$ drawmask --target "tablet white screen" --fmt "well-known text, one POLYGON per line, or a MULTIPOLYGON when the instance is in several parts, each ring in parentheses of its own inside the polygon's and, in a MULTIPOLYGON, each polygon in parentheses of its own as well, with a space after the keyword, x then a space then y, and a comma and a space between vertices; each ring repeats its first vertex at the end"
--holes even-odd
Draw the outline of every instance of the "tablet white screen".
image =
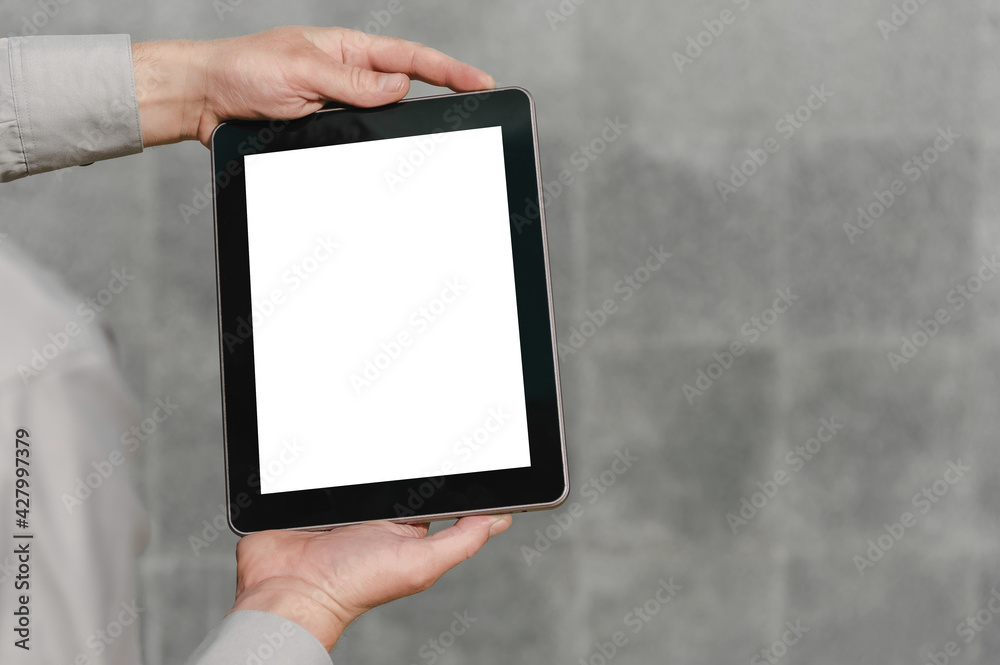
POLYGON ((257 408, 262 494, 530 466, 501 130, 500 126, 446 133, 246 156, 247 209, 257 408))

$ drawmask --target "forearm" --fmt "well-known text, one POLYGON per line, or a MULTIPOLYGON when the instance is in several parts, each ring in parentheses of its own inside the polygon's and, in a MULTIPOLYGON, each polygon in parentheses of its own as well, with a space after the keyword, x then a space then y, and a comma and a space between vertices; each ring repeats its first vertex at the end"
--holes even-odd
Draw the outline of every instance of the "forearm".
POLYGON ((370 107, 396 102, 408 93, 411 78, 460 90, 477 90, 496 86, 491 76, 423 45, 336 28, 318 28, 290 26, 243 37, 211 41, 170 41, 136 44, 133 49, 143 143, 147 146, 196 139, 208 147, 212 132, 219 123, 232 119, 295 119, 319 110, 330 100, 354 106, 370 107))
POLYGON ((130 45, 128 35, 41 37, 0 39, 0 181, 142 151, 143 147, 196 139, 208 147, 214 127, 227 119, 298 118, 320 110, 328 100, 365 108, 392 103, 407 95, 411 78, 461 91, 495 87, 491 76, 423 45, 336 28, 312 28, 291 26, 248 36, 214 41, 164 41, 130 45))

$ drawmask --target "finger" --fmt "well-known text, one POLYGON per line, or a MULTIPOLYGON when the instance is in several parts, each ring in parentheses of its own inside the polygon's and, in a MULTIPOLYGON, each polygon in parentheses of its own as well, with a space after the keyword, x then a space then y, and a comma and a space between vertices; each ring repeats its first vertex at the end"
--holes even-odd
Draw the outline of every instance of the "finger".
POLYGON ((497 516, 478 516, 461 518, 453 525, 426 538, 424 542, 441 568, 441 574, 474 555, 487 541, 490 537, 507 529, 511 523, 511 515, 501 515, 497 516))
POLYGON ((451 526, 440 531, 429 537, 433 540, 446 540, 464 535, 468 531, 486 528, 487 536, 494 535, 510 526, 512 519, 510 514, 502 515, 489 515, 462 517, 451 526), (496 532, 491 531, 495 526, 499 528, 496 532))
POLYGON ((351 30, 340 30, 336 33, 320 29, 314 36, 314 43, 334 58, 341 57, 346 64, 382 72, 397 72, 433 85, 445 86, 455 91, 470 91, 496 88, 496 82, 489 74, 425 45, 392 37, 374 36, 351 30))
POLYGON ((455 59, 437 50, 420 44, 387 38, 379 38, 374 41, 368 51, 367 59, 370 67, 375 70, 385 72, 399 71, 410 77, 430 84, 447 87, 454 91, 471 91, 496 88, 496 83, 492 76, 473 66, 455 59))
POLYGON ((512 524, 512 514, 504 514, 500 515, 494 516, 494 521, 490 528, 489 536, 492 537, 507 530, 512 524))
POLYGON ((429 523, 395 523, 384 520, 367 523, 361 527, 373 527, 382 529, 392 533, 416 539, 423 539, 427 535, 429 528, 429 523))
POLYGON ((408 77, 403 74, 377 72, 357 66, 349 65, 327 59, 323 55, 324 61, 321 67, 315 68, 320 74, 310 73, 307 80, 312 80, 315 92, 325 99, 361 107, 372 107, 392 103, 404 97, 408 91, 410 83, 408 77))
POLYGON ((410 524, 406 525, 417 538, 422 538, 426 537, 429 530, 430 524, 425 522, 425 523, 410 524))
POLYGON ((454 525, 421 540, 412 540, 407 543, 408 552, 405 556, 408 563, 408 575, 411 586, 408 594, 428 589, 445 573, 478 552, 491 536, 506 529, 511 523, 510 515, 461 518, 454 525))
POLYGON ((409 541, 410 552, 407 556, 410 569, 410 579, 415 591, 425 590, 431 586, 443 575, 452 568, 474 555, 488 541, 490 528, 497 519, 487 516, 460 519, 456 524, 419 541, 409 541))

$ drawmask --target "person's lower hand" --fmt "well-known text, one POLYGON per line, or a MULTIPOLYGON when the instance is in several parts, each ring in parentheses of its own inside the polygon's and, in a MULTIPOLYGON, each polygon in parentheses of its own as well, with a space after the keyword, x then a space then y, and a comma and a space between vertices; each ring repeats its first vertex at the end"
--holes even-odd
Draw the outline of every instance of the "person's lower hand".
POLYGON ((446 572, 477 552, 490 537, 508 529, 512 519, 510 515, 465 517, 445 529, 428 537, 428 525, 407 525, 379 522, 343 527, 324 532, 270 531, 244 536, 237 545, 237 596, 232 611, 255 610, 269 612, 294 621, 315 635, 328 651, 332 648, 347 625, 367 610, 401 597, 426 590, 446 572))
POLYGON ((220 122, 230 119, 294 119, 316 111, 329 101, 367 108, 400 100, 409 90, 410 78, 450 88, 455 91, 471 91, 496 87, 490 75, 426 46, 412 42, 339 28, 292 27, 278 28, 243 37, 204 42, 170 41, 133 44, 133 57, 141 127, 145 147, 195 138, 208 147, 212 131, 220 122))

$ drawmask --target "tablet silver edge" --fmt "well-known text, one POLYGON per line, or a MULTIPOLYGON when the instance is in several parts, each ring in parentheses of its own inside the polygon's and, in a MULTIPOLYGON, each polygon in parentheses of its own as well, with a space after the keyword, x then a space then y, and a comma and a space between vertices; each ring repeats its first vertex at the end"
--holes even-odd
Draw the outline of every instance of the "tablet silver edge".
MULTIPOLYGON (((539 203, 539 223, 541 228, 551 335, 558 421, 562 458, 564 490, 561 496, 550 502, 509 506, 486 510, 477 510, 421 515, 418 520, 411 517, 388 518, 380 521, 397 523, 422 523, 460 518, 464 516, 501 514, 542 510, 558 507, 568 498, 570 490, 569 472, 564 422, 557 338, 545 216, 544 191, 539 152, 537 122, 534 99, 529 91, 519 86, 506 86, 486 91, 476 91, 458 94, 452 93, 404 99, 397 103, 458 96, 508 90, 516 90, 524 94, 529 103, 539 203)), ((212 168, 214 241, 216 258, 217 306, 221 313, 221 294, 219 269, 218 224, 215 168, 214 134, 227 123, 223 122, 214 129, 210 139, 210 157, 212 168)), ((228 456, 228 444, 225 391, 222 390, 222 406, 227 517, 228 526, 236 535, 243 536, 250 533, 239 530, 233 525, 228 456)), ((319 531, 367 522, 358 521, 293 528, 288 530, 319 531)), ((219 316, 220 351, 220 383, 224 387, 223 346, 222 320, 219 316)), ((317 113, 334 112, 343 108, 328 108, 317 113)))

